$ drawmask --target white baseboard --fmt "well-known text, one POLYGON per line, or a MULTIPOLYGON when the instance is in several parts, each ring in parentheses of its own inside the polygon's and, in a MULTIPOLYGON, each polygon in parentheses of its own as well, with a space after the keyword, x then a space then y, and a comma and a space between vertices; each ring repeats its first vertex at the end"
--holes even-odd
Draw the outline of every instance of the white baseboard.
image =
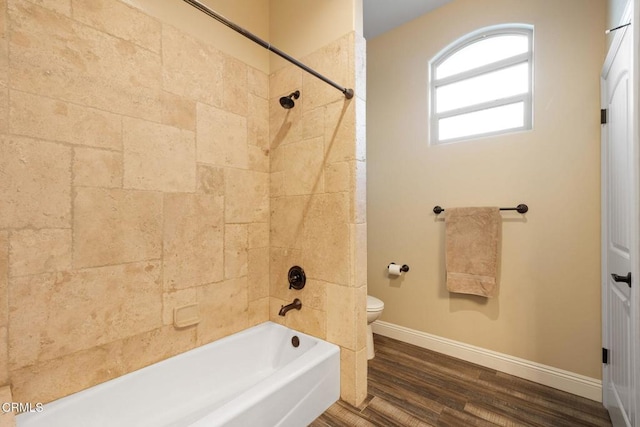
POLYGON ((460 359, 561 390, 596 401, 602 402, 602 382, 596 379, 560 369, 474 346, 382 321, 377 321, 372 324, 373 332, 388 337, 460 359))

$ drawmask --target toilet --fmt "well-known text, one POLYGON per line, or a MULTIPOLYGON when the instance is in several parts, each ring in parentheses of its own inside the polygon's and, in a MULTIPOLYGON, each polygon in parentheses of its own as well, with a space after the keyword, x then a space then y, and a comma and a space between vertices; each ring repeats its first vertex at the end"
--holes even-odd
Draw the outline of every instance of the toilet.
POLYGON ((379 299, 369 295, 367 295, 367 356, 368 360, 374 359, 375 354, 374 349, 373 334, 371 324, 380 317, 384 308, 384 302, 379 299))

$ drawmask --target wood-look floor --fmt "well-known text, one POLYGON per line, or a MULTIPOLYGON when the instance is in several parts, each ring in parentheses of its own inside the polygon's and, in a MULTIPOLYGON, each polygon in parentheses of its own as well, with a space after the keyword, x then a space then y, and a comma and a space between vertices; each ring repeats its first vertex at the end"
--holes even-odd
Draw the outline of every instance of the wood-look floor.
POLYGON ((553 427, 573 426, 611 426, 608 414, 604 407, 599 403, 535 383, 382 336, 374 335, 376 356, 368 365, 368 396, 358 409, 339 400, 312 423, 311 427, 350 427, 381 426, 385 427, 460 426, 545 426, 553 427))

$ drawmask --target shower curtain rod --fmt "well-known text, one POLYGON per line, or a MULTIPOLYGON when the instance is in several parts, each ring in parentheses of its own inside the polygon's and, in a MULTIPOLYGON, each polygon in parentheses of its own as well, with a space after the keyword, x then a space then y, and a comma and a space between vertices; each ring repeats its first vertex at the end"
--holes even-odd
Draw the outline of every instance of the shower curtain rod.
POLYGON ((214 11, 197 0, 183 0, 187 3, 221 23, 263 47, 318 78, 328 84, 341 91, 347 99, 353 98, 354 94, 353 89, 343 87, 332 81, 304 64, 267 42, 258 37, 252 33, 230 21, 223 16, 214 11))

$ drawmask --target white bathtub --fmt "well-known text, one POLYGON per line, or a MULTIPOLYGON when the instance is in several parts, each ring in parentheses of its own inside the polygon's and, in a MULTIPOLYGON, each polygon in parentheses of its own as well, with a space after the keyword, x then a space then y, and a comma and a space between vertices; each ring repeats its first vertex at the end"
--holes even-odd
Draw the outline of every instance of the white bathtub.
POLYGON ((150 427, 273 426, 306 426, 339 398, 339 348, 332 344, 270 322, 266 322, 241 332, 45 405, 42 412, 24 413, 17 416, 17 427, 150 427), (294 336, 299 337, 299 345, 296 349, 291 343, 294 336))

